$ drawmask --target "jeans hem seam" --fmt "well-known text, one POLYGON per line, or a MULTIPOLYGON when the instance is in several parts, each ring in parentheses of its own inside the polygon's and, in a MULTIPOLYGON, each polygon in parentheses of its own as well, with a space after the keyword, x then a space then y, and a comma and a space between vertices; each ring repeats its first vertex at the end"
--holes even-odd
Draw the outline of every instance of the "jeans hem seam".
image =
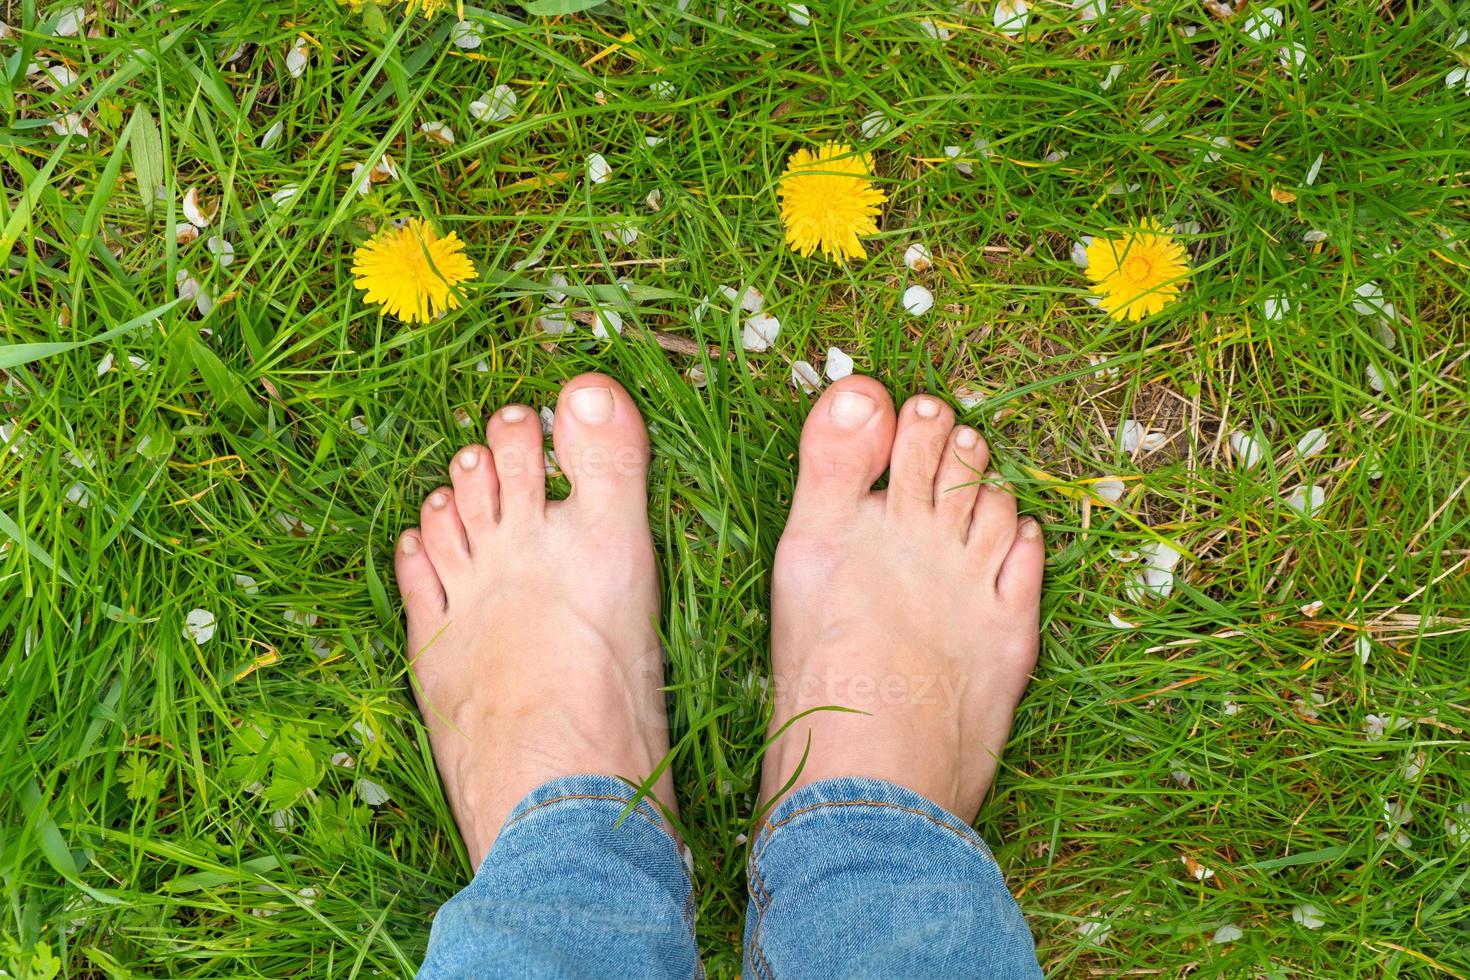
POLYGON ((979 849, 993 862, 994 858, 988 847, 974 832, 972 828, 960 829, 952 823, 941 819, 921 809, 891 802, 875 800, 848 800, 846 801, 824 801, 794 811, 768 824, 767 838, 777 829, 789 823, 797 817, 820 809, 834 807, 872 806, 893 809, 919 816, 942 828, 947 830, 979 849))

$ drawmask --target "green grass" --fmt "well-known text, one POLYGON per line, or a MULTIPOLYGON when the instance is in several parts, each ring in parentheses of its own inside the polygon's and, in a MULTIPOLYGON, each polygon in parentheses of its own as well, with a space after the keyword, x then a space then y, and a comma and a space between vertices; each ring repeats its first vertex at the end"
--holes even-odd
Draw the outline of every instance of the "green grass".
POLYGON ((486 39, 472 56, 446 43, 454 17, 374 20, 330 3, 197 2, 92 13, 99 37, 54 38, 30 0, 8 6, 1 157, 0 420, 26 434, 20 451, 0 453, 0 949, 12 976, 407 976, 422 955, 433 910, 470 875, 407 687, 391 545, 482 417, 508 399, 548 405, 561 379, 595 368, 629 385, 653 429, 652 515, 663 571, 677 785, 698 873, 699 941, 712 976, 734 975, 745 892, 741 860, 758 781, 770 563, 793 483, 795 440, 810 399, 789 384, 790 363, 839 345, 896 393, 961 393, 1050 544, 1041 662, 981 823, 1029 917, 1049 976, 1470 976, 1467 842, 1445 826, 1470 799, 1470 549, 1466 343, 1470 343, 1470 99, 1446 87, 1445 73, 1470 61, 1452 3, 1284 2, 1283 38, 1304 43, 1314 70, 1301 82, 1282 74, 1272 51, 1188 1, 1122 5, 1085 28, 1067 5, 1039 6, 1023 39, 999 35, 988 16, 906 3, 813 3, 813 25, 798 28, 775 6, 634 3, 558 20, 468 7, 486 39), (871 148, 890 200, 868 261, 841 269, 783 251, 773 183, 793 149, 832 137, 871 148), (421 212, 458 233, 486 272, 463 310, 419 330, 381 319, 353 294, 350 252, 380 222, 421 212), (1072 241, 1145 217, 1196 223, 1193 284, 1177 306, 1142 324, 1113 323, 1086 304, 1072 241), (632 277, 621 338, 546 338, 532 326, 552 268, 584 288, 632 277), (742 353, 735 316, 691 312, 719 283, 759 285, 784 329, 770 353, 742 353), (1172 597, 1135 606, 1124 595, 1129 568, 1110 556, 1162 536, 1186 553, 1172 597), (236 248, 228 268, 171 234, 189 186, 223 203, 214 225, 236 248), (921 238, 934 250, 936 310, 920 320, 903 315, 904 247, 921 238), (1401 315, 1392 351, 1352 307, 1355 286, 1378 281, 1401 315), (1158 427, 1169 441, 1153 453, 1122 454, 1112 432, 1128 416, 1158 427), (1274 458, 1247 473, 1226 450, 1237 427, 1268 433, 1274 458), (500 82, 519 96, 510 121, 476 122, 467 105, 500 82), (353 195, 350 168, 387 150, 402 178, 353 195), (36 53, 76 70, 78 86, 56 94, 23 74, 36 53), (1303 480, 1326 490, 1323 510, 1301 520, 1277 501, 1303 480), (1124 477, 1121 506, 1082 505, 1078 480, 1124 477), (172 300, 184 269, 218 299, 206 318, 172 300), (1382 839, 1384 800, 1409 808, 1408 849, 1382 839), (85 114, 91 136, 62 141, 44 123, 67 109, 85 114), (199 647, 182 635, 191 608, 211 610, 219 632, 199 647), (1327 452, 1299 462, 1290 447, 1314 426, 1330 433, 1327 452), (303 78, 288 77, 283 57, 299 33, 313 49, 303 78), (136 107, 158 120, 162 158, 149 158, 144 119, 120 142, 136 107), (605 154, 615 176, 589 191, 581 171, 589 152, 605 154), (150 321, 108 341, 67 349, 11 346, 81 342, 141 316, 150 321), (649 329, 709 346, 709 359, 661 349, 649 329), (353 792, 355 774, 385 786, 392 800, 372 809, 353 792), (137 186, 154 166, 168 193, 149 214, 137 186), (447 121, 458 141, 443 147, 417 132, 425 119, 447 121), (868 142, 856 124, 877 108, 895 128, 868 142), (641 231, 627 249, 599 234, 618 219, 641 231), (1403 721, 1380 741, 1364 736, 1368 713, 1403 721), (1365 380, 1371 361, 1398 380, 1381 396, 1365 380), (1290 914, 1309 901, 1326 923, 1308 932, 1290 914), (683 378, 695 363, 719 368, 705 390, 683 378), (1291 314, 1267 321, 1263 300, 1289 294, 1291 314), (945 145, 967 147, 973 177, 944 158, 945 145), (1233 944, 1209 941, 1225 921, 1245 930, 1233 944), (953 32, 940 42, 918 26, 927 15, 953 32), (1117 374, 1096 378, 1089 355, 1110 357, 1117 374), (1099 920, 1111 928, 1100 945, 1077 928, 1099 920), (302 190, 287 207, 269 197, 289 182, 302 190), (1196 882, 1181 856, 1216 871, 1196 882))

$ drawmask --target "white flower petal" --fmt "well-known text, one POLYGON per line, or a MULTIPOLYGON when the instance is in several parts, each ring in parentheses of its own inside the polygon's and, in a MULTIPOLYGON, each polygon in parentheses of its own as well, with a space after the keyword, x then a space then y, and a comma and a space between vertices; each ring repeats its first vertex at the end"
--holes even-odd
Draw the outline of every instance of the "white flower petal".
POLYGON ((1310 903, 1304 903, 1292 907, 1291 916, 1293 921, 1310 930, 1320 929, 1326 923, 1316 906, 1310 903))
POLYGON ((285 57, 285 68, 292 79, 300 78, 304 73, 308 63, 310 52, 307 40, 303 37, 298 36, 296 42, 288 51, 285 57))
POLYGON ((456 47, 466 50, 473 50, 479 48, 483 42, 483 31, 480 25, 474 22, 460 20, 451 28, 450 41, 456 47))
POLYGON ((600 339, 607 339, 613 334, 621 334, 623 329, 623 318, 617 311, 598 307, 594 312, 595 316, 592 331, 593 336, 600 339))
POLYGON ((1070 251, 1070 259, 1079 270, 1088 268, 1089 261, 1087 255, 1087 250, 1092 240, 1092 236, 1084 236, 1073 244, 1070 251))
POLYGON ((1289 298, 1281 294, 1277 294, 1266 298, 1263 303, 1263 313, 1267 321, 1280 321, 1290 312, 1291 306, 1289 298))
POLYGON ((863 117, 860 123, 860 130, 865 140, 871 141, 879 139, 892 131, 893 127, 885 113, 880 110, 873 110, 863 117))
POLYGON ((1377 393, 1381 394, 1397 388, 1397 381, 1393 374, 1382 369, 1376 364, 1371 362, 1366 365, 1366 373, 1367 381, 1371 389, 1377 393))
POLYGON ((259 141, 260 148, 265 149, 270 147, 276 143, 282 134, 284 129, 283 122, 279 120, 269 127, 259 141))
POLYGON ((919 18, 917 23, 921 30, 932 39, 942 41, 949 41, 953 35, 949 29, 929 18, 919 18))
POLYGON ((236 584, 244 593, 253 595, 258 593, 259 589, 257 581, 253 577, 243 573, 235 573, 234 580, 236 584))
POLYGON ((798 360, 792 365, 791 380, 792 385, 806 394, 814 393, 821 387, 821 379, 813 366, 805 360, 798 360))
POLYGON ((451 128, 441 120, 430 120, 421 124, 419 128, 422 133, 431 139, 444 145, 452 145, 455 141, 455 137, 451 128))
POLYGON ((934 296, 927 288, 921 285, 916 284, 908 287, 903 294, 902 301, 905 311, 912 316, 921 316, 928 312, 934 305, 934 296))
POLYGON ((54 30, 55 35, 61 37, 74 37, 79 35, 84 28, 86 13, 85 7, 77 6, 63 9, 59 15, 54 30))
POLYGON ((1108 0, 1073 0, 1072 7, 1079 15, 1082 21, 1087 22, 1096 20, 1105 15, 1108 9, 1108 0))
POLYGON ((601 184, 609 180, 612 174, 612 169, 604 157, 599 153, 593 153, 586 158, 586 174, 589 181, 594 184, 601 184))
POLYGON ((1291 510, 1302 516, 1311 516, 1320 511, 1325 502, 1325 491, 1320 487, 1300 484, 1290 490, 1283 501, 1291 510))
POLYGON ((1387 316, 1391 305, 1385 302, 1382 289, 1377 281, 1367 281, 1355 287, 1354 293, 1357 298, 1353 300, 1352 307, 1358 314, 1366 316, 1387 316))
POLYGON ((1093 493, 1100 498, 1111 503, 1116 503, 1122 498, 1126 489, 1125 484, 1121 480, 1114 478, 1107 478, 1094 482, 1091 486, 1093 493))
POLYGON ((234 262, 234 247, 229 241, 218 236, 210 236, 205 243, 208 251, 216 257, 221 265, 228 266, 234 262))
POLYGON ((1314 428, 1303 434, 1295 445, 1295 450, 1298 456, 1304 460, 1317 456, 1326 451, 1329 445, 1329 436, 1324 428, 1314 428))
POLYGON ((628 222, 618 222, 603 230, 602 234, 605 239, 624 246, 630 246, 636 243, 639 233, 636 226, 628 222))
POLYGON ((1307 74, 1309 67, 1309 57, 1305 46, 1298 42, 1291 42, 1279 47, 1277 51, 1278 61, 1284 73, 1294 78, 1300 79, 1307 74))
POLYGON ((43 72, 54 84, 59 90, 63 90, 76 83, 79 79, 78 75, 65 65, 58 64, 46 67, 43 72))
POLYGON ((291 183, 283 186, 271 195, 271 200, 276 206, 281 206, 287 203, 291 200, 298 194, 299 190, 298 185, 291 183))
POLYGON ((1121 75, 1124 70, 1124 65, 1120 64, 1115 64, 1110 66, 1104 77, 1099 83, 1099 89, 1103 91, 1108 91, 1121 75))
POLYGON ((932 266, 932 255, 929 248, 922 242, 911 243, 906 249, 903 258, 904 263, 910 270, 921 273, 926 271, 932 266))
POLYGON ((355 759, 351 754, 344 751, 336 751, 330 758, 330 764, 335 767, 350 769, 355 768, 355 759))
POLYGON ((1371 641, 1367 635, 1363 633, 1359 633, 1355 638, 1354 643, 1354 651, 1361 664, 1366 665, 1371 657, 1372 649, 1372 645, 1371 641))
POLYGON ((1129 578, 1124 590, 1130 601, 1136 604, 1149 598, 1167 599, 1172 593, 1175 582, 1175 577, 1173 572, 1165 568, 1147 566, 1140 569, 1129 578))
POLYGON ((198 645, 202 645, 212 639, 216 631, 216 620, 214 615, 210 612, 201 608, 195 608, 185 615, 184 635, 186 639, 190 639, 198 645))
POLYGON ((798 26, 808 26, 811 22, 811 18, 809 10, 805 4, 799 3, 785 3, 786 12, 790 20, 798 26))
POLYGON ((780 322, 776 317, 763 313, 758 313, 751 316, 744 321, 742 333, 742 348, 749 352, 764 352, 775 342, 780 330, 780 322))
POLYGON ((677 87, 675 83, 667 79, 658 79, 648 87, 654 97, 662 101, 670 101, 676 98, 677 94, 677 87))
POLYGON ((200 202, 198 187, 190 187, 185 193, 182 204, 182 210, 185 217, 189 222, 199 228, 203 228, 209 225, 217 213, 218 206, 207 212, 203 208, 200 202))
POLYGON ((1315 244, 1323 242, 1327 240, 1328 236, 1327 232, 1315 229, 1311 229, 1303 233, 1302 242, 1309 244, 1315 244))
POLYGON ((574 331, 577 323, 569 315, 554 308, 544 308, 538 316, 535 322, 537 329, 546 334, 557 335, 568 333, 574 331))
POLYGON ((57 136, 88 136, 90 132, 89 127, 84 117, 74 112, 69 112, 51 121, 47 124, 57 136))
POLYGON ((1140 423, 1130 418, 1121 421, 1116 430, 1115 435, 1122 452, 1127 453, 1133 453, 1139 449, 1147 432, 1146 428, 1140 423))
POLYGON ((109 351, 98 361, 96 368, 96 374, 100 377, 108 373, 113 370, 115 363, 115 355, 109 351))
POLYGON ((1309 169, 1304 182, 1305 186, 1310 186, 1314 184, 1320 172, 1326 154, 1319 154, 1309 169))
POLYGON ((1110 611, 1109 616, 1110 622, 1115 628, 1122 629, 1133 629, 1137 628, 1137 624, 1124 619, 1119 616, 1116 611, 1110 611))
POLYGON ((1243 24, 1242 29, 1247 36, 1256 41, 1264 41, 1269 39, 1282 25, 1284 21, 1283 14, 1279 9, 1272 7, 1264 7, 1250 15, 1243 24))
POLYGON ((1223 135, 1214 135, 1209 138, 1208 143, 1209 149, 1202 149, 1200 156, 1203 163, 1210 164, 1215 163, 1222 159, 1222 150, 1229 150, 1234 146, 1230 137, 1223 135))
POLYGON ((1017 37, 1024 31, 1029 21, 1029 6, 1026 0, 996 0, 992 18, 994 26, 1009 37, 1017 37))
POLYGON ((835 382, 852 374, 854 369, 854 362, 852 358, 841 350, 835 347, 829 347, 826 352, 825 373, 829 380, 835 382))
POLYGON ((500 122, 506 120, 514 113, 517 103, 517 96, 511 87, 502 83, 480 99, 470 103, 469 110, 474 118, 481 121, 500 122))
POLYGON ((1240 927, 1231 923, 1226 923, 1217 928, 1211 940, 1213 944, 1224 944, 1234 942, 1242 938, 1244 934, 1240 927))
POLYGON ((1228 438, 1231 449, 1240 465, 1246 469, 1252 469, 1270 455, 1269 441, 1263 435, 1238 431, 1232 431, 1228 438))
POLYGON ((360 777, 355 780, 354 787, 356 794, 362 802, 369 806, 376 807, 388 802, 390 798, 388 791, 379 783, 360 777))

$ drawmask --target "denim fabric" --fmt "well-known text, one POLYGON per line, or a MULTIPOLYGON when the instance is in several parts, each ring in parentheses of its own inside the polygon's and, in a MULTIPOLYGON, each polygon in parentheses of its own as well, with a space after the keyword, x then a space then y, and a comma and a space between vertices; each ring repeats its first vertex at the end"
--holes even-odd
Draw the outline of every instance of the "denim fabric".
POLYGON ((750 897, 745 934, 745 975, 760 980, 795 980, 799 978, 1002 978, 1008 980, 1042 977, 1029 930, 988 848, 969 826, 917 793, 886 781, 850 777, 820 781, 799 789, 779 804, 753 846, 748 871, 750 897))
POLYGON ((574 776, 556 779, 536 789, 514 808, 473 881, 444 905, 434 919, 426 958, 418 974, 419 978, 619 978, 694 978, 699 974, 690 879, 676 843, 656 809, 646 799, 618 825, 617 820, 634 794, 627 783, 609 776, 574 776))
MULTIPOLYGON (((778 806, 751 849, 745 976, 759 980, 859 978, 1041 977, 1030 934, 984 842, 957 818, 910 790, 877 779, 843 778, 814 783, 795 792, 778 806)), ((691 885, 676 842, 647 800, 618 826, 615 822, 633 793, 625 782, 607 776, 560 778, 538 788, 516 807, 472 882, 442 907, 435 919, 420 978, 574 978, 578 980, 687 980, 701 975, 693 932, 691 885)))

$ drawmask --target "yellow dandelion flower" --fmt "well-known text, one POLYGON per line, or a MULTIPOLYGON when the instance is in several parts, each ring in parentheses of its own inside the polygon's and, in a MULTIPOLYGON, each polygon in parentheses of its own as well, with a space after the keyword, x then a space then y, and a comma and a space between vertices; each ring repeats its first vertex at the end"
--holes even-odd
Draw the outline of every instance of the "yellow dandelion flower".
POLYGON ((807 257, 818 248, 833 262, 867 257, 859 236, 876 233, 879 208, 887 199, 885 193, 873 185, 871 178, 872 159, 870 154, 853 154, 851 146, 829 142, 819 148, 816 153, 803 149, 792 155, 779 182, 779 193, 786 243, 799 254, 807 257))
POLYGON ((1102 308, 1116 319, 1138 320, 1161 311, 1173 301, 1187 282, 1190 270, 1185 249, 1153 219, 1126 230, 1123 235, 1113 238, 1096 237, 1086 249, 1087 275, 1092 281, 1091 291, 1101 299, 1102 308))
POLYGON ((354 285, 366 291, 365 302, 382 305, 384 312, 410 322, 426 322, 462 304, 453 286, 477 278, 476 268, 464 253, 464 245, 453 232, 441 239, 428 223, 420 219, 410 219, 404 227, 385 229, 357 249, 353 262, 354 285))

